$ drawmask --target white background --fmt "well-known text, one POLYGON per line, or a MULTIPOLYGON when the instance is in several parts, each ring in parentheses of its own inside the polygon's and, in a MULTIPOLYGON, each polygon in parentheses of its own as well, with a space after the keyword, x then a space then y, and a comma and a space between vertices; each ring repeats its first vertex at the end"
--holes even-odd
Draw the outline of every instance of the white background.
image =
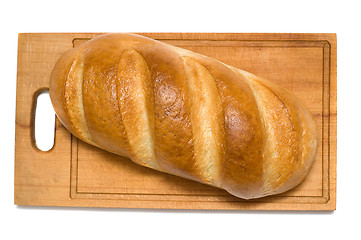
POLYGON ((213 1, 184 0, 180 1, 139 1, 133 0, 121 1, 93 0, 83 1, 44 1, 31 0, 27 1, 0 1, 0 49, 1 90, 0 97, 1 111, 0 204, 0 239, 121 239, 154 238, 181 239, 225 239, 229 238, 274 239, 312 239, 321 238, 334 239, 345 238, 360 239, 361 215, 360 204, 361 197, 360 178, 361 173, 360 140, 361 132, 360 101, 360 83, 361 53, 359 45, 361 38, 361 27, 360 6, 356 5, 357 1, 307 1, 229 1, 225 0, 213 1), (333 212, 310 212, 196 211, 99 209, 32 207, 18 207, 13 204, 14 184, 14 150, 17 44, 17 35, 21 32, 308 32, 337 33, 338 49, 338 113, 337 210, 333 212))

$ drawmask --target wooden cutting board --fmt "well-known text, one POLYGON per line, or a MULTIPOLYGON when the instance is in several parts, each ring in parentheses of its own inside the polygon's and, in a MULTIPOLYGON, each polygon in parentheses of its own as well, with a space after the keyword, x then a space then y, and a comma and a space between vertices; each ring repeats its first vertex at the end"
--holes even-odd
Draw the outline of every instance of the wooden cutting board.
POLYGON ((337 92, 336 67, 336 34, 258 34, 222 33, 139 33, 149 37, 203 54, 278 83, 295 94, 306 105, 313 115, 317 126, 319 143, 316 159, 306 179, 294 189, 283 194, 254 200, 245 200, 234 197, 222 190, 142 167, 133 163, 128 159, 100 150, 77 139, 68 132, 56 118, 55 127, 55 145, 50 151, 44 152, 38 149, 34 141, 34 114, 38 94, 48 88, 50 74, 55 63, 62 53, 100 34, 96 33, 27 33, 19 35, 18 50, 18 66, 16 111, 15 170, 15 204, 22 205, 101 207, 141 208, 193 209, 262 210, 334 210, 336 206, 336 133, 337 121, 336 96, 337 92))

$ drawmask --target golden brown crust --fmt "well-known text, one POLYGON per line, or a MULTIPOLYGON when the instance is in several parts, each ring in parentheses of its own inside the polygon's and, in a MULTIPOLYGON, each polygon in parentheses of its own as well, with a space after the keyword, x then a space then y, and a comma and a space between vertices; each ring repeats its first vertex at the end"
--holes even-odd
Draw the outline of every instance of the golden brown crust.
POLYGON ((119 58, 121 52, 116 55, 112 54, 122 49, 111 48, 107 48, 105 42, 83 50, 84 58, 83 83, 83 101, 85 117, 90 134, 94 142, 99 143, 105 150, 122 155, 127 155, 129 147, 128 146, 127 135, 124 129, 123 121, 118 102, 118 96, 116 88, 117 74, 117 65, 119 58))
POLYGON ((62 55, 60 59, 57 61, 56 66, 53 70, 52 75, 52 81, 50 81, 49 93, 50 93, 52 103, 57 115, 59 119, 68 130, 76 136, 80 138, 89 143, 93 143, 91 141, 87 141, 85 136, 82 135, 76 128, 76 122, 70 118, 68 111, 69 103, 68 107, 66 102, 70 103, 71 99, 71 95, 70 92, 73 92, 71 86, 67 86, 67 79, 68 77, 77 55, 77 51, 73 49, 74 50, 69 51, 62 55))
POLYGON ((217 186, 219 186, 221 179, 221 165, 225 158, 224 153, 224 113, 223 114, 221 99, 219 95, 217 85, 214 78, 208 69, 200 63, 189 57, 183 57, 186 70, 186 74, 188 89, 188 104, 191 110, 191 123, 194 145, 194 155, 195 153, 193 168, 198 170, 200 174, 202 182, 217 186), (197 102, 197 104, 192 103, 197 102))
MULTIPOLYGON (((284 178, 280 181, 272 181, 273 183, 271 190, 274 194, 284 192, 299 184, 305 177, 312 163, 316 153, 317 147, 317 136, 315 124, 311 115, 305 107, 297 99, 284 89, 271 82, 257 77, 257 81, 271 91, 282 101, 288 112, 289 118, 292 123, 292 128, 295 140, 293 150, 294 160, 292 159, 281 158, 279 166, 283 166, 283 169, 287 168, 287 174, 284 174, 284 178)), ((279 168, 276 172, 281 170, 279 168)), ((274 178, 275 174, 273 173, 274 178)))
POLYGON ((147 65, 141 54, 131 48, 127 48, 122 52, 117 69, 117 75, 118 81, 116 81, 118 98, 118 104, 120 111, 122 114, 123 123, 127 134, 132 159, 137 163, 152 168, 159 169, 159 165, 156 160, 153 144, 154 124, 154 102, 153 85, 150 73, 147 65), (132 109, 132 111, 128 111, 128 109, 132 109))
POLYGON ((193 168, 194 162, 194 146, 192 134, 190 115, 190 108, 187 101, 188 91, 186 83, 184 66, 178 63, 183 61, 180 56, 173 51, 163 46, 154 47, 146 45, 145 49, 138 49, 143 56, 150 70, 151 76, 153 80, 155 129, 154 136, 154 148, 157 160, 162 170, 171 173, 181 176, 199 180, 201 178, 198 170, 193 168))
POLYGON ((303 180, 311 165, 315 155, 317 146, 315 126, 312 117, 305 107, 293 96, 283 89, 273 83, 243 71, 237 70, 245 75, 253 89, 255 95, 259 95, 258 98, 260 113, 263 118, 265 132, 264 137, 265 141, 264 158, 263 164, 264 174, 263 180, 264 184, 264 195, 281 193, 290 189, 297 185, 303 180))
POLYGON ((135 163, 225 189, 234 195, 244 198, 255 198, 287 191, 297 185, 305 176, 312 162, 316 149, 316 135, 315 128, 311 115, 293 96, 278 86, 244 71, 226 65, 210 58, 143 37, 131 34, 108 34, 96 38, 62 56, 54 68, 50 84, 50 93, 56 113, 67 129, 81 139, 89 143, 118 154, 130 157, 135 163))
POLYGON ((223 188, 233 193, 240 193, 246 198, 250 198, 259 194, 262 190, 263 185, 262 178, 262 154, 263 145, 262 138, 261 123, 257 105, 252 92, 246 81, 238 74, 228 67, 222 64, 215 64, 211 59, 198 57, 197 60, 205 65, 212 74, 218 87, 218 91, 222 102, 222 106, 224 117, 224 124, 225 139, 223 144, 225 153, 221 170, 223 188))

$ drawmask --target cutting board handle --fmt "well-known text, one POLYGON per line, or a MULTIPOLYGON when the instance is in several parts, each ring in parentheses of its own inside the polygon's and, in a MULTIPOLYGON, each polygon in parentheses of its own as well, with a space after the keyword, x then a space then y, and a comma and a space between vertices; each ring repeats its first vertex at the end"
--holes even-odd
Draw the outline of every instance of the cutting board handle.
POLYGON ((54 146, 55 140, 55 113, 52 108, 50 99, 49 95, 49 89, 46 87, 42 87, 35 91, 32 97, 31 108, 31 112, 30 132, 31 136, 30 139, 32 147, 41 152, 47 152, 51 151, 54 146))

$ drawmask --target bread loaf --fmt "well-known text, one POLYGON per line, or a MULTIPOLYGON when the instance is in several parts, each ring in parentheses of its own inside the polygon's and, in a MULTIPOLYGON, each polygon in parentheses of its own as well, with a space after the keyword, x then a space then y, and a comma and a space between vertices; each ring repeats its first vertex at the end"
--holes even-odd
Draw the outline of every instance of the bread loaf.
POLYGON ((221 188, 238 197, 246 199, 256 198, 284 192, 294 187, 303 180, 309 169, 315 156, 317 143, 315 126, 311 114, 294 96, 279 86, 245 71, 230 66, 205 56, 138 35, 121 33, 101 35, 64 54, 55 65, 50 80, 50 95, 56 114, 65 127, 74 135, 84 141, 110 152, 127 157, 137 164, 221 188))

